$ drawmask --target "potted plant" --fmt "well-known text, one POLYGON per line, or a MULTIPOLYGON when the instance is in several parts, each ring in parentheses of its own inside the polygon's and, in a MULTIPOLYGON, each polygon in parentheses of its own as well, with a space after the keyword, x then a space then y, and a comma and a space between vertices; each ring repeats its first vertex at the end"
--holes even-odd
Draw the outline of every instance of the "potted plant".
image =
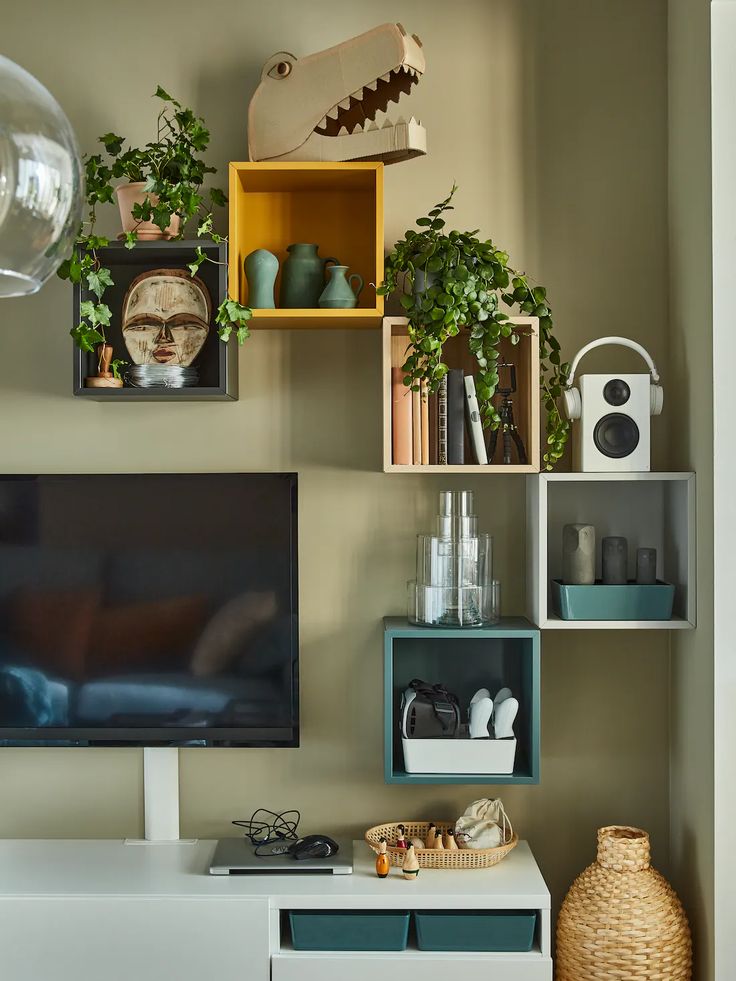
MULTIPOLYGON (((80 229, 74 253, 63 262, 58 271, 59 276, 81 286, 95 297, 80 304, 80 321, 70 332, 82 351, 92 352, 97 348, 100 359, 106 342, 105 328, 109 326, 112 314, 103 300, 106 289, 113 284, 110 272, 100 261, 98 250, 109 244, 109 239, 95 233, 98 205, 113 202, 113 195, 117 193, 126 248, 134 248, 138 239, 165 238, 182 238, 188 222, 197 219, 196 237, 207 237, 217 243, 227 242, 227 238, 214 233, 212 207, 227 205, 227 199, 223 191, 213 187, 205 198, 203 184, 207 174, 216 172, 215 168, 207 166, 200 156, 208 147, 210 135, 203 121, 159 86, 153 96, 164 102, 157 118, 156 139, 141 148, 125 147, 125 139, 111 132, 99 138, 106 153, 84 156, 88 213, 80 229), (113 182, 119 178, 127 178, 127 182, 115 188, 113 182)), ((228 297, 219 306, 215 318, 220 338, 226 342, 234 330, 240 344, 249 336, 248 322, 252 314, 249 308, 228 297)), ((211 261, 201 248, 197 248, 188 266, 193 277, 204 261, 211 261)), ((115 370, 118 377, 122 362, 117 361, 115 370)))
POLYGON ((544 286, 532 285, 526 275, 515 271, 509 264, 509 254, 477 236, 478 230, 445 232, 445 218, 457 188, 454 184, 448 197, 416 221, 419 231, 409 230, 387 257, 384 280, 377 293, 386 296, 401 290, 400 302, 409 320, 408 328, 410 343, 404 367, 404 383, 417 392, 425 382, 429 391, 436 392, 449 367, 442 360, 444 342, 464 331, 469 347, 478 362, 476 389, 483 425, 497 428, 502 424, 493 402, 498 380, 499 343, 503 337, 516 344, 523 334, 500 308, 500 302, 539 319, 541 367, 540 384, 542 401, 547 414, 547 446, 542 460, 548 470, 563 455, 570 424, 562 418, 557 403, 570 365, 561 363, 559 343, 553 333, 553 319, 544 286))

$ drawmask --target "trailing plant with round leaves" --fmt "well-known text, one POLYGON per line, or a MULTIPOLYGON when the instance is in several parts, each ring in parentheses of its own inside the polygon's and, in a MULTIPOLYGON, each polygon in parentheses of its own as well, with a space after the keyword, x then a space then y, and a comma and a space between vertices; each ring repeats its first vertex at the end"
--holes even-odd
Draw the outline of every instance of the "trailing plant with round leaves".
MULTIPOLYGON (((144 181, 145 200, 132 206, 136 227, 123 235, 126 248, 134 248, 137 241, 137 226, 150 220, 164 232, 176 215, 181 219, 179 239, 183 238, 186 225, 192 219, 197 219, 197 238, 207 237, 216 243, 227 243, 227 238, 213 231, 212 206, 226 206, 227 198, 221 189, 212 187, 205 198, 203 185, 207 175, 217 170, 206 165, 200 155, 208 148, 210 136, 204 121, 158 86, 154 96, 164 103, 158 114, 156 139, 141 148, 131 147, 124 149, 125 138, 110 132, 99 138, 106 154, 85 155, 84 159, 88 213, 79 231, 74 253, 63 262, 57 271, 58 276, 80 286, 95 297, 80 304, 80 322, 71 329, 72 337, 83 351, 91 352, 106 341, 105 330, 110 324, 112 313, 102 299, 108 287, 114 285, 110 272, 100 261, 98 250, 109 244, 109 238, 95 234, 98 206, 114 202, 114 180, 124 178, 131 182, 144 181)), ((249 335, 248 322, 253 314, 249 308, 228 297, 218 307, 215 320, 220 338, 226 342, 234 331, 241 345, 249 335)), ((188 268, 193 277, 202 263, 211 260, 199 246, 188 268)))
POLYGON ((553 333, 553 319, 544 286, 532 285, 525 274, 517 272, 509 265, 509 255, 490 241, 477 238, 478 230, 445 232, 445 217, 458 186, 453 185, 449 196, 416 221, 419 231, 408 230, 386 259, 384 280, 377 292, 385 297, 401 290, 400 302, 409 320, 409 350, 403 367, 405 384, 417 392, 425 381, 430 392, 436 392, 449 367, 443 361, 443 350, 446 340, 466 330, 469 348, 478 362, 476 389, 483 425, 498 428, 502 423, 493 401, 498 384, 499 344, 504 337, 517 344, 524 332, 500 308, 500 303, 539 319, 541 368, 540 377, 541 398, 547 414, 547 446, 542 458, 547 470, 563 455, 570 424, 562 417, 557 404, 570 365, 561 361, 559 343, 553 333))

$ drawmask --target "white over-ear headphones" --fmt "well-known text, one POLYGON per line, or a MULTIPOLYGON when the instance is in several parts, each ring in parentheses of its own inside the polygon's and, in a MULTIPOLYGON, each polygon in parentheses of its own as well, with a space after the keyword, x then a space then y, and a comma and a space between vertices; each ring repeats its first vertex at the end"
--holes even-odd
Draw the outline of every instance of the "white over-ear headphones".
POLYGON ((607 345, 616 345, 629 348, 637 352, 646 362, 650 370, 652 381, 650 388, 650 415, 658 415, 662 413, 664 395, 662 387, 658 384, 659 380, 659 375, 653 360, 644 347, 638 343, 626 338, 614 336, 609 336, 592 341, 579 350, 572 361, 567 381, 567 389, 563 392, 566 415, 572 420, 580 418, 582 410, 582 402, 579 390, 574 387, 574 377, 578 364, 583 357, 593 349, 607 345))

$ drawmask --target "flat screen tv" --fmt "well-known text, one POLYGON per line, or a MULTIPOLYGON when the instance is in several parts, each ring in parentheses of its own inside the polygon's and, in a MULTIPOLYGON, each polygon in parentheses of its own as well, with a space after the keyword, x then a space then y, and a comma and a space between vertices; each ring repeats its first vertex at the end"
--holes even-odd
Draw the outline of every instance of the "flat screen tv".
POLYGON ((297 478, 295 474, 193 474, 0 476, 0 745, 111 745, 294 746, 298 744, 297 478))

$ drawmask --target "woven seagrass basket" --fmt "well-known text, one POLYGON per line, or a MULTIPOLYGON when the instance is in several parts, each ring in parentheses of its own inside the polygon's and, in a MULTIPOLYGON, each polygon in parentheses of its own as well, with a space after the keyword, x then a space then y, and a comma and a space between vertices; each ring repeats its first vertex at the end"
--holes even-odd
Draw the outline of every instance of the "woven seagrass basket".
MULTIPOLYGON (((492 867, 502 860, 518 844, 518 837, 509 826, 505 830, 505 843, 498 847, 489 849, 473 849, 460 846, 457 851, 426 849, 414 849, 420 868, 427 869, 480 869, 492 867)), ((377 853, 381 837, 386 838, 388 845, 387 851, 391 865, 401 867, 407 850, 395 846, 399 831, 399 823, 404 825, 406 839, 417 838, 425 840, 429 831, 429 822, 405 821, 374 826, 365 833, 365 842, 377 853)), ((443 833, 454 828, 454 822, 436 822, 437 831, 443 833)))
POLYGON ((650 844, 647 832, 631 827, 611 826, 599 829, 597 861, 577 877, 564 900, 557 923, 556 981, 610 981, 621 977, 631 981, 688 981, 691 977, 691 938, 688 922, 678 897, 662 875, 650 866, 650 844))

